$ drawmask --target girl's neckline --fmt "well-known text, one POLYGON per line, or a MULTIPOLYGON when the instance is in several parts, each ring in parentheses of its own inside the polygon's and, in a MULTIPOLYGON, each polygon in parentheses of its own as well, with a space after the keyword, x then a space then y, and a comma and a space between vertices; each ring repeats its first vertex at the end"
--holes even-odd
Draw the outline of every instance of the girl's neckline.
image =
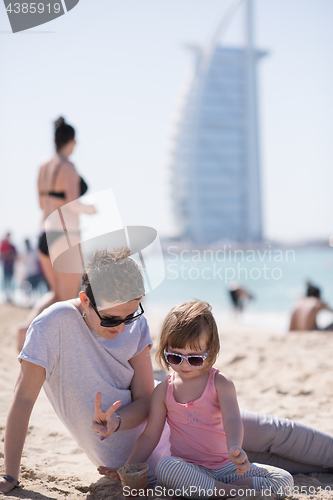
MULTIPOLYGON (((171 390, 172 397, 177 404, 187 408, 188 407, 193 405, 194 403, 199 401, 204 396, 206 391, 208 390, 208 385, 213 372, 213 376, 216 370, 215 370, 213 367, 209 369, 208 375, 209 373, 206 384, 202 393, 197 399, 183 403, 178 402, 175 397, 174 394, 174 386, 172 383, 172 392, 171 390)), ((172 377, 172 382, 174 382, 175 378, 176 372, 173 372, 172 377)))

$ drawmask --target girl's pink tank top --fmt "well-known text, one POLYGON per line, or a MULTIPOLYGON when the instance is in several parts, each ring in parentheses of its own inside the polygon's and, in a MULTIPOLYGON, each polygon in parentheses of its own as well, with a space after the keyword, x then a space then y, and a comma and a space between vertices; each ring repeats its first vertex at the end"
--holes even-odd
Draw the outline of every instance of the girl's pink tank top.
POLYGON ((176 402, 173 393, 175 373, 168 375, 168 387, 166 397, 167 415, 167 419, 170 429, 170 447, 172 456, 181 458, 188 462, 203 466, 209 469, 216 469, 229 462, 226 437, 223 425, 222 417, 214 381, 217 369, 211 368, 209 372, 209 377, 203 393, 200 398, 194 401, 184 404, 176 402))

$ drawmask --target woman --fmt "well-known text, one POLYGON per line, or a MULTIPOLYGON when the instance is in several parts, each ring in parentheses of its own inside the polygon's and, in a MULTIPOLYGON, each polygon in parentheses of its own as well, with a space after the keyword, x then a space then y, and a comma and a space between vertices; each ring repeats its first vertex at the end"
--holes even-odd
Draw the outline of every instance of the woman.
MULTIPOLYGON (((7 418, 4 450, 5 474, 0 481, 0 492, 8 492, 18 484, 21 456, 32 410, 42 386, 59 417, 88 457, 96 464, 103 464, 99 471, 114 477, 116 469, 128 459, 134 443, 144 429, 154 384, 150 352, 152 342, 140 302, 144 292, 143 279, 134 261, 128 258, 130 252, 123 248, 114 251, 100 250, 92 254, 82 278, 82 288, 80 298, 55 304, 33 321, 29 329, 27 340, 20 355, 21 369, 7 418)), ((251 461, 275 465, 292 473, 321 471, 333 467, 333 437, 294 422, 244 410, 242 416, 245 432, 243 446, 251 461)), ((154 463, 169 454, 167 434, 150 457, 150 471, 154 473, 154 463)))
MULTIPOLYGON (((87 456, 97 465, 102 464, 109 467, 117 467, 125 462, 134 443, 143 429, 148 416, 150 397, 154 386, 150 352, 152 341, 140 301, 144 293, 143 277, 134 260, 128 258, 128 251, 121 249, 113 252, 101 250, 92 255, 82 278, 82 290, 79 298, 54 304, 37 317, 30 326, 25 344, 19 356, 21 368, 12 403, 7 418, 5 442, 5 475, 0 482, 0 491, 8 492, 17 484, 22 450, 32 409, 42 386, 57 414, 87 456), (108 432, 113 431, 113 436, 104 441, 98 432, 105 418, 108 432), (91 429, 94 405, 96 409, 94 434, 91 429), (102 407, 111 407, 105 415, 102 407)), ((152 459, 151 472, 156 462, 168 453, 168 443, 163 443, 152 459)))
POLYGON ((55 139, 56 153, 49 161, 41 166, 38 179, 38 191, 40 207, 43 212, 39 241, 38 254, 44 275, 51 289, 35 305, 24 324, 20 326, 18 336, 18 350, 22 350, 26 332, 32 320, 47 307, 56 302, 71 299, 78 295, 80 284, 80 275, 76 273, 60 272, 53 268, 50 256, 50 243, 55 250, 63 246, 62 240, 65 239, 63 226, 59 225, 57 220, 53 220, 45 233, 45 221, 53 213, 65 205, 68 207, 66 221, 73 233, 78 234, 79 222, 79 213, 95 214, 94 207, 75 201, 87 191, 87 186, 76 170, 74 165, 69 159, 76 145, 74 128, 65 122, 64 118, 60 117, 55 123, 55 139))

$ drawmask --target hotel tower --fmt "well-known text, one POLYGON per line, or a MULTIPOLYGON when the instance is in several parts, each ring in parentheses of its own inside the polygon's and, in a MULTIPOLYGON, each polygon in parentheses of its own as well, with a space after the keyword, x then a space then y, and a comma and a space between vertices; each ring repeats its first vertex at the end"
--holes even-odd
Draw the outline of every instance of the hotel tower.
POLYGON ((228 5, 222 20, 209 45, 203 49, 193 48, 196 58, 192 77, 179 111, 172 143, 171 170, 171 189, 174 212, 181 236, 190 240, 195 244, 204 245, 225 240, 241 242, 258 242, 262 240, 262 222, 257 108, 256 71, 257 60, 266 53, 254 49, 253 44, 252 15, 252 0, 232 0, 228 5), (226 47, 219 44, 232 15, 240 3, 245 3, 246 14, 245 19, 246 45, 240 48, 226 47))

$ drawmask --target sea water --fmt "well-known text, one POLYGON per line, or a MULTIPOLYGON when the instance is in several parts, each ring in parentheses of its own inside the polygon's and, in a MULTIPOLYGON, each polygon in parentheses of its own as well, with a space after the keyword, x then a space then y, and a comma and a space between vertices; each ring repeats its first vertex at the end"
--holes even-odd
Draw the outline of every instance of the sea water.
MULTIPOLYGON (((321 289, 323 300, 333 308, 333 247, 270 248, 250 250, 243 249, 234 250, 225 245, 219 249, 209 250, 180 250, 176 244, 170 244, 164 250, 165 277, 163 283, 146 295, 145 301, 148 308, 164 315, 170 308, 179 302, 193 298, 207 301, 212 305, 215 316, 222 318, 230 317, 232 306, 228 287, 232 281, 236 281, 254 296, 253 300, 247 302, 241 321, 253 325, 274 328, 280 331, 287 331, 291 311, 295 301, 305 293, 305 282, 310 281, 321 289)), ((333 321, 333 315, 324 311, 318 315, 318 323, 322 328, 333 321)))
MULTIPOLYGON (((163 256, 165 277, 160 285, 148 293, 144 300, 146 311, 164 317, 171 308, 178 303, 193 298, 210 302, 216 319, 222 322, 235 321, 228 287, 232 281, 236 281, 254 296, 253 300, 246 302, 243 314, 237 317, 237 321, 246 325, 283 332, 287 332, 292 308, 295 301, 305 293, 305 282, 310 281, 321 289, 323 300, 333 308, 333 247, 272 248, 269 244, 265 249, 232 249, 228 244, 216 249, 197 250, 181 248, 175 243, 170 243, 164 247, 163 256)), ((27 305, 27 298, 22 290, 16 273, 16 279, 13 285, 13 298, 16 305, 27 305)), ((324 327, 333 322, 333 314, 322 310, 318 316, 318 327, 324 327)), ((161 273, 159 258, 151 256, 149 271, 161 273)), ((2 288, 0 301, 4 302, 5 298, 2 288)))

